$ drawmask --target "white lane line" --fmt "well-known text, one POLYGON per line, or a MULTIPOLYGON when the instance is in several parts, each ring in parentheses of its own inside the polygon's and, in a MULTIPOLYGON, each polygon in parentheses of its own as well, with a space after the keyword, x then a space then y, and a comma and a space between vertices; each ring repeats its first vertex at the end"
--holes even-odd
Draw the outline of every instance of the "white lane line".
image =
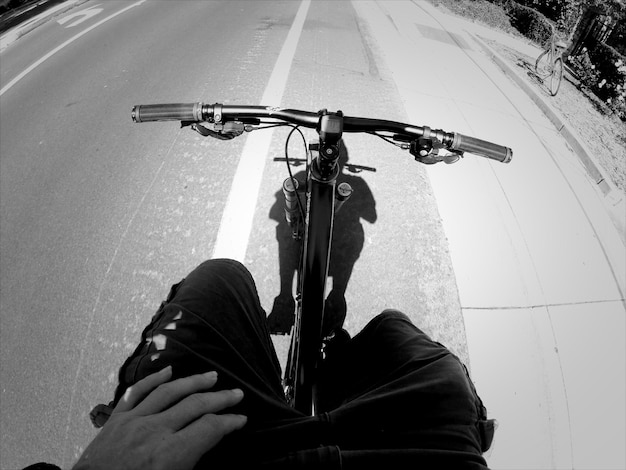
MULTIPOLYGON (((230 258, 243 262, 245 257, 253 220, 258 194, 273 133, 271 129, 250 133, 245 143, 222 217, 213 252, 212 258, 230 258)), ((275 65, 260 104, 271 106, 279 106, 286 84, 288 76, 311 0, 303 0, 300 6, 275 65)))
POLYGON ((140 0, 105 18, 98 22, 72 37, 48 53, 31 65, 12 80, 0 90, 0 97, 28 74, 44 62, 70 44, 92 30, 113 18, 127 11, 132 8, 140 5, 147 0, 140 0))

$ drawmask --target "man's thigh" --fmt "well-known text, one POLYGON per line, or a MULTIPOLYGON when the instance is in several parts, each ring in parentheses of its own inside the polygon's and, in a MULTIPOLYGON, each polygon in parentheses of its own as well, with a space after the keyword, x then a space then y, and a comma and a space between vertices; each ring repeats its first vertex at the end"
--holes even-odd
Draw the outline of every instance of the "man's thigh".
POLYGON ((444 346, 434 341, 418 328, 402 312, 387 310, 375 318, 357 335, 351 339, 327 367, 322 392, 332 395, 327 408, 337 436, 344 436, 338 445, 362 448, 383 446, 453 448, 463 451, 480 453, 490 445, 491 438, 482 436, 484 428, 494 424, 487 422, 486 411, 461 361, 444 346))
POLYGON ((218 372, 217 388, 224 389, 239 387, 245 392, 246 398, 236 411, 261 419, 288 414, 292 411, 285 402, 281 384, 280 366, 269 335, 264 312, 260 304, 254 281, 246 268, 236 261, 219 259, 206 261, 192 271, 184 280, 173 286, 168 296, 143 332, 139 345, 120 370, 120 383, 116 392, 117 401, 128 387, 145 377, 169 365, 173 367, 173 379, 214 370, 218 372))

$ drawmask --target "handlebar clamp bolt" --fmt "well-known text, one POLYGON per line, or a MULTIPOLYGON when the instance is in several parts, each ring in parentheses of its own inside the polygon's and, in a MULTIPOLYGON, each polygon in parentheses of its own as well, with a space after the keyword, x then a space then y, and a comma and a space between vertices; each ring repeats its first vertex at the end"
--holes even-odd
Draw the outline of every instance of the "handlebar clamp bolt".
POLYGON ((222 119, 222 114, 223 105, 219 103, 215 103, 213 106, 213 121, 216 123, 220 123, 222 119))

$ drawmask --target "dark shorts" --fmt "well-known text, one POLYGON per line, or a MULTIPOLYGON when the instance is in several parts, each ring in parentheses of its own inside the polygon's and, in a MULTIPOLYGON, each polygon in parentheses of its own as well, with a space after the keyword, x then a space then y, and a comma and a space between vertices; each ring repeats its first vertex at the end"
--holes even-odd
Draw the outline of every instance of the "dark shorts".
POLYGON ((252 276, 243 265, 233 260, 217 259, 203 263, 172 289, 144 332, 138 347, 121 368, 114 403, 118 401, 128 387, 150 374, 172 365, 174 378, 215 370, 220 374, 216 389, 241 388, 245 393, 244 399, 232 412, 248 415, 248 423, 242 431, 229 435, 203 458, 196 468, 299 468, 356 468, 383 463, 394 468, 426 468, 430 465, 440 468, 487 468, 482 454, 490 446, 493 435, 493 421, 489 419, 464 366, 447 348, 431 339, 409 321, 407 315, 388 309, 371 320, 362 331, 342 346, 324 365, 320 389, 325 411, 313 417, 305 416, 287 405, 283 394, 280 367, 252 276))

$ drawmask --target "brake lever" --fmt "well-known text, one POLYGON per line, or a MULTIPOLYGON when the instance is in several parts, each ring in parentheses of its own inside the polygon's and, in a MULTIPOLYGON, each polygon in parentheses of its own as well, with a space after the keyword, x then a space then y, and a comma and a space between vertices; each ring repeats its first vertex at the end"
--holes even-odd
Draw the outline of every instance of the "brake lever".
POLYGON ((190 127, 204 137, 212 137, 221 140, 230 140, 241 135, 245 131, 245 127, 243 123, 238 121, 230 121, 223 123, 206 123, 207 126, 194 122, 181 121, 181 127, 191 126, 190 127))
POLYGON ((438 139, 424 138, 420 138, 410 142, 409 152, 414 156, 415 160, 425 164, 433 164, 443 162, 447 164, 451 164, 456 162, 463 157, 463 152, 455 150, 447 150, 438 139), (439 149, 444 149, 451 153, 443 155, 439 155, 439 149))

